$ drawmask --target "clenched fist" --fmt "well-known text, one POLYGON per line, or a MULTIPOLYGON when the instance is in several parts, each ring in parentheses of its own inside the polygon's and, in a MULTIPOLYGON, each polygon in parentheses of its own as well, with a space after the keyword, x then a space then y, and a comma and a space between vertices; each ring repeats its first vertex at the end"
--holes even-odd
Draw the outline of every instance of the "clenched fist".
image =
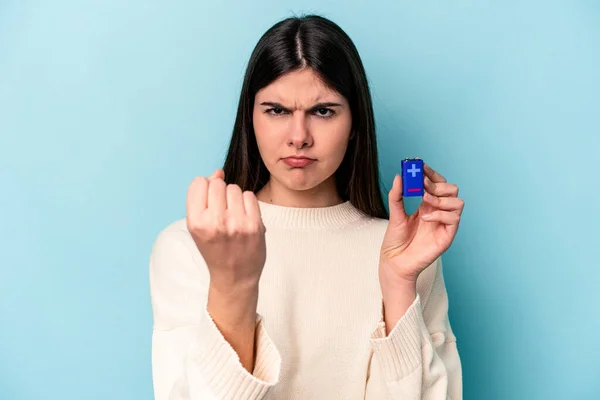
POLYGON ((198 176, 190 184, 187 197, 187 227, 208 267, 210 275, 210 285, 222 292, 233 292, 239 289, 257 287, 266 259, 265 228, 263 224, 257 199, 254 193, 250 191, 243 192, 238 185, 225 183, 223 170, 219 169, 208 178, 198 176))

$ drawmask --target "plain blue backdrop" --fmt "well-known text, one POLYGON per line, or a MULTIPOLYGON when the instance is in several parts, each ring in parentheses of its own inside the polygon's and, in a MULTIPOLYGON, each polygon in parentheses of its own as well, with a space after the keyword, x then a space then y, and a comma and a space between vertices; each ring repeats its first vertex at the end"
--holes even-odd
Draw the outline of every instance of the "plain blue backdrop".
POLYGON ((306 1, 252 2, 107 0, 103 1, 2 1, 0 10, 0 398, 9 400, 152 399, 150 354, 152 318, 148 282, 148 258, 154 238, 169 223, 184 216, 186 188, 195 175, 207 175, 222 165, 229 141, 245 66, 256 40, 275 22, 293 14, 316 12, 334 20, 353 38, 363 59, 374 98, 382 172, 382 189, 386 195, 402 158, 420 156, 458 186, 466 206, 458 236, 445 256, 445 276, 450 299, 450 314, 463 364, 465 399, 600 399, 600 266, 598 262, 600 127, 600 6, 598 1, 306 1))

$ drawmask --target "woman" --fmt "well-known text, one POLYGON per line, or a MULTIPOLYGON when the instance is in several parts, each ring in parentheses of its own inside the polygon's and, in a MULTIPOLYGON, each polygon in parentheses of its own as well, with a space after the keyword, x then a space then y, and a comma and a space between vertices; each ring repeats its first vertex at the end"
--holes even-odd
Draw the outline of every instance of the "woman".
POLYGON ((229 151, 223 169, 193 180, 188 190, 186 218, 172 223, 159 234, 151 253, 150 274, 154 321, 153 338, 153 380, 156 400, 211 399, 458 399, 462 397, 461 366, 456 344, 448 319, 448 304, 440 257, 455 237, 463 206, 456 187, 426 165, 423 202, 412 216, 404 212, 401 177, 396 176, 389 194, 389 218, 380 194, 377 149, 371 99, 363 65, 350 38, 334 23, 317 15, 283 20, 267 31, 254 49, 245 76, 229 151))

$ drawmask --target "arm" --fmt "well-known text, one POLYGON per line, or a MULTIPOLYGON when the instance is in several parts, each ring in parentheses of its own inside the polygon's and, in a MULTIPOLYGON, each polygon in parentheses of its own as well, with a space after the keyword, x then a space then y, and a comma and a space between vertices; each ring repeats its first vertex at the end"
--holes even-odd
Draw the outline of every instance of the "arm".
MULTIPOLYGON (((247 342, 248 330, 241 336, 233 336, 233 341, 244 342, 236 347, 253 348, 256 339, 256 356, 252 374, 243 366, 237 353, 219 329, 218 325, 223 325, 226 332, 234 326, 226 319, 220 318, 215 321, 208 310, 209 276, 207 269, 188 232, 184 228, 167 230, 161 233, 154 244, 150 258, 150 287, 154 322, 152 338, 152 369, 155 400, 205 400, 238 399, 259 400, 278 381, 281 357, 264 328, 260 314, 255 314, 255 335, 250 346, 247 342)), ((228 306, 225 297, 212 297, 215 315, 222 315, 218 308, 228 306)), ((243 319, 236 322, 244 327, 243 319)))
POLYGON ((249 288, 244 290, 239 290, 235 292, 226 290, 220 291, 211 284, 208 291, 207 311, 214 323, 225 339, 232 347, 238 355, 243 366, 250 374, 253 371, 255 359, 255 332, 257 313, 258 291, 258 287, 249 288))
POLYGON ((422 273, 417 282, 417 290, 415 298, 406 311, 389 333, 383 318, 372 335, 371 340, 373 355, 368 377, 365 396, 365 400, 386 399, 406 399, 455 400, 462 399, 462 376, 461 363, 456 344, 456 338, 453 333, 448 318, 448 299, 443 277, 441 258, 438 259, 422 273))

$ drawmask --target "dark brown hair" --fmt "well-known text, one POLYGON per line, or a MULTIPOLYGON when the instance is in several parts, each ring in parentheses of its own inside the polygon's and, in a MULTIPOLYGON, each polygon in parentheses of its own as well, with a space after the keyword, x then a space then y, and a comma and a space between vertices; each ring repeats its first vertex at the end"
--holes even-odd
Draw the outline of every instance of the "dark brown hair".
POLYGON ((250 190, 256 193, 268 182, 270 175, 259 153, 253 127, 253 111, 255 95, 258 91, 286 73, 306 67, 313 69, 321 78, 325 85, 341 94, 348 100, 352 116, 351 139, 342 162, 335 174, 336 186, 341 199, 350 201, 354 207, 374 217, 390 219, 382 198, 379 179, 378 155, 372 102, 365 71, 357 50, 348 35, 336 23, 315 14, 284 19, 273 26, 261 37, 251 55, 246 71, 241 91, 237 113, 229 148, 223 168, 226 182, 239 185, 243 191, 250 190))

